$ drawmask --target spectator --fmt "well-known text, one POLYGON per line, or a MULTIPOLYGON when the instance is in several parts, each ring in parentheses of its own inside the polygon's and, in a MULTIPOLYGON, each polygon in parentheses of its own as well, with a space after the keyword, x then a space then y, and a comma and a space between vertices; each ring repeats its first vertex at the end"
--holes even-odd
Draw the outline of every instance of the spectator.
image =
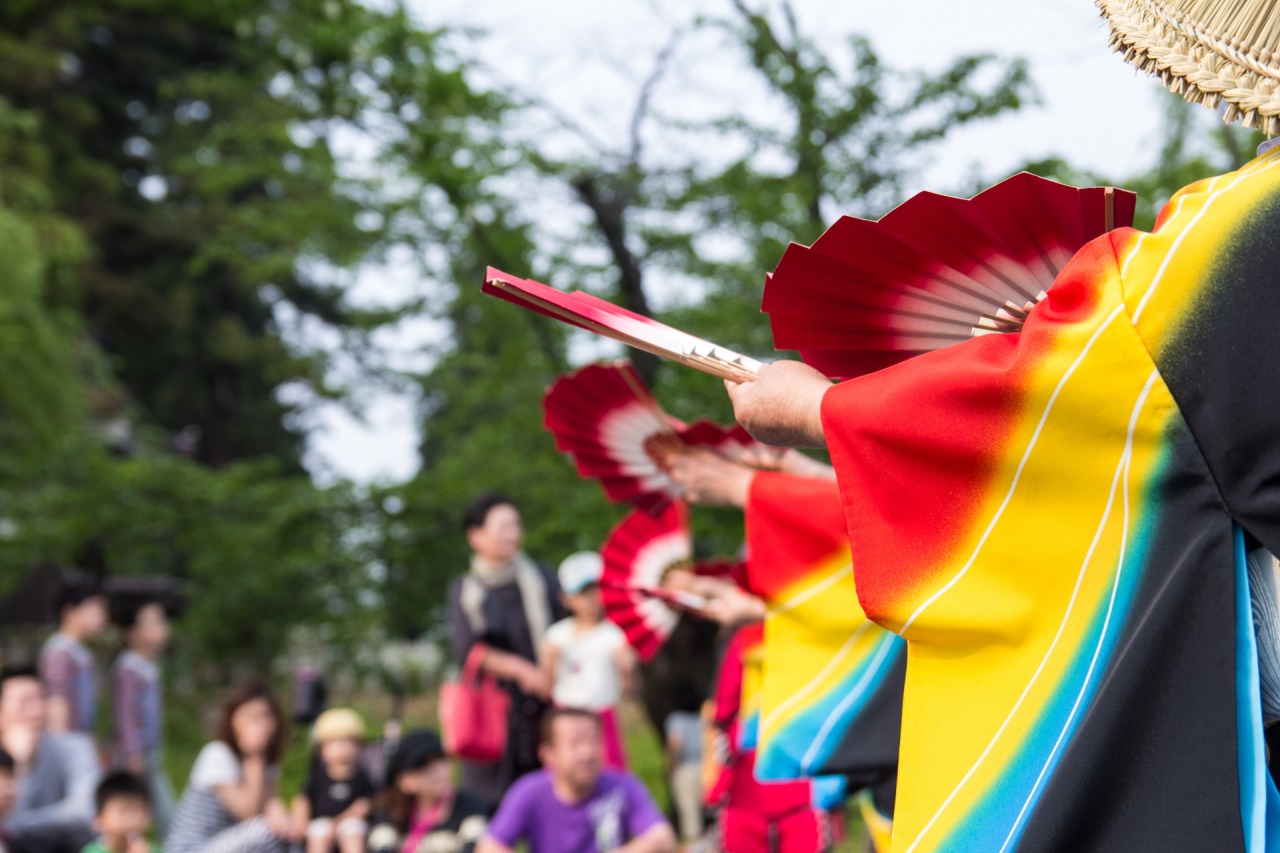
POLYGON ((18 780, 16 802, 4 825, 5 833, 16 853, 75 853, 92 839, 93 798, 100 772, 94 745, 86 734, 46 731, 46 702, 43 688, 36 670, 31 668, 9 668, 0 673, 0 745, 13 759, 18 780))
POLYGON ((488 806, 484 799, 464 789, 455 790, 451 763, 446 756, 439 737, 432 731, 421 730, 408 733, 400 741, 389 763, 386 778, 387 787, 382 796, 378 818, 369 836, 368 853, 430 853, 447 850, 451 853, 471 853, 487 826, 488 806))
POLYGON ((374 790, 372 782, 358 763, 364 740, 364 720, 354 711, 343 707, 322 712, 316 720, 312 732, 313 750, 311 770, 303 789, 293 800, 293 838, 306 840, 306 853, 330 853, 336 845, 340 853, 359 853, 364 849, 374 790))
POLYGON ((472 654, 480 655, 480 670, 501 680, 512 695, 507 748, 502 759, 492 764, 462 761, 462 786, 496 803, 515 779, 538 768, 538 731, 549 688, 537 663, 539 646, 547 628, 565 615, 554 576, 530 560, 521 550, 523 535, 519 510, 507 496, 489 492, 473 500, 464 513, 464 525, 468 543, 473 553, 469 571, 451 585, 448 595, 448 623, 453 654, 460 665, 472 654))
POLYGON ((522 778, 510 790, 477 848, 477 853, 511 853, 523 840, 531 853, 669 853, 677 848, 675 835, 641 783, 630 774, 602 768, 603 744, 598 716, 581 709, 555 709, 546 715, 540 752, 546 769, 522 778))
MULTIPOLYGON (((8 753, 0 748, 0 826, 2 826, 13 809, 16 799, 16 772, 14 760, 8 753)), ((6 834, 0 829, 0 853, 9 853, 10 848, 6 834)))
POLYGON ((679 681, 675 684, 677 709, 668 715, 664 722, 668 770, 673 803, 677 817, 681 841, 686 843, 694 841, 702 836, 704 828, 702 777, 702 757, 705 734, 701 714, 701 699, 696 688, 689 681, 679 681))
POLYGON ((551 685, 551 697, 555 706, 587 709, 600 716, 605 750, 605 767, 626 769, 625 751, 615 708, 625 691, 629 692, 634 669, 634 656, 623 632, 605 617, 599 587, 604 562, 598 553, 579 552, 565 559, 559 569, 559 579, 564 601, 572 615, 552 625, 547 631, 542 648, 542 665, 545 677, 551 685))
POLYGON ((280 760, 285 737, 283 712, 276 698, 263 683, 251 680, 233 691, 221 710, 217 739, 205 745, 196 760, 164 846, 166 853, 284 853, 292 827, 283 803, 276 795, 280 760))
POLYGON ((86 644, 102 633, 107 624, 107 598, 97 583, 82 575, 65 579, 57 601, 58 631, 49 638, 39 655, 39 674, 47 693, 47 725, 50 731, 58 732, 71 731, 93 735, 98 701, 98 690, 93 656, 86 644))
POLYGON ((174 795, 164 768, 162 752, 162 691, 158 662, 169 642, 169 625, 165 607, 155 600, 131 604, 117 615, 116 620, 126 647, 113 668, 112 675, 114 714, 113 752, 115 765, 144 778, 149 788, 151 813, 160 838, 166 834, 173 816, 174 795))
POLYGON ((145 778, 125 771, 116 771, 106 776, 98 786, 95 795, 96 815, 94 823, 99 838, 84 848, 83 853, 151 853, 152 847, 146 838, 152 824, 150 792, 145 778))

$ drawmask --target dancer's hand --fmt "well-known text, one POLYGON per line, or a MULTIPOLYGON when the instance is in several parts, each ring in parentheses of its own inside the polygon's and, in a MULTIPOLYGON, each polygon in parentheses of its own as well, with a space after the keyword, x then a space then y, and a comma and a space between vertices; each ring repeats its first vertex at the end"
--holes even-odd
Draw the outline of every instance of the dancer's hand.
POLYGON ((733 404, 736 420, 756 439, 767 444, 788 447, 820 447, 825 445, 821 421, 821 402, 832 382, 817 370, 797 361, 781 361, 763 366, 756 381, 738 383, 726 379, 726 389, 733 404))
POLYGON ((694 504, 712 506, 728 506, 745 507, 754 470, 706 449, 695 449, 668 457, 668 474, 682 488, 684 498, 694 504))
POLYGON ((704 577, 685 570, 671 570, 664 576, 663 587, 700 596, 705 599, 705 605, 694 612, 698 615, 724 625, 732 626, 763 621, 766 609, 762 599, 744 590, 731 581, 720 578, 704 577))

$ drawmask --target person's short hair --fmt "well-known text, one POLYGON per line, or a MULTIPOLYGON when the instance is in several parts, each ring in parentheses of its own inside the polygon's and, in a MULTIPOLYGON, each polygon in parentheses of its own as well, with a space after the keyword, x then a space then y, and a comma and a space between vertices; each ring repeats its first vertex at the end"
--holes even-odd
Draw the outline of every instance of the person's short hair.
POLYGON ((236 711, 242 706, 256 700, 264 700, 268 705, 276 723, 276 729, 267 747, 265 758, 268 764, 277 764, 281 759, 286 736, 286 719, 278 699, 268 685, 260 679, 249 679, 236 686, 228 695, 222 706, 216 731, 218 739, 229 747, 238 758, 242 756, 234 735, 232 719, 236 711))
POLYGON ((409 732, 402 737, 386 767, 386 787, 391 788, 396 786, 398 776, 402 773, 409 772, 421 769, 437 761, 446 759, 447 755, 441 740, 434 731, 422 729, 409 732))
POLYGON ((491 511, 498 506, 508 505, 518 510, 518 505, 507 495, 498 491, 487 491, 476 496, 466 505, 463 515, 464 532, 469 532, 474 529, 483 527, 491 511))
POLYGON ((2 697, 6 686, 10 681, 20 679, 31 679, 40 684, 40 678, 38 670, 33 666, 25 664, 23 665, 11 665, 0 668, 0 697, 2 697))
POLYGON ((63 577, 55 602, 55 615, 59 620, 68 607, 77 607, 89 600, 98 597, 105 597, 106 594, 101 584, 93 578, 80 572, 72 572, 63 577))
POLYGON ((2 748, 0 748, 0 774, 12 776, 16 773, 16 762, 10 754, 2 748))
POLYGON ((540 745, 552 745, 554 738, 554 725, 557 720, 567 718, 577 718, 590 720, 596 724, 597 729, 602 730, 602 722, 600 717, 597 713, 583 708, 565 707, 556 707, 547 711, 543 716, 540 727, 540 745))
POLYGON ((168 616, 168 607, 164 601, 157 597, 131 598, 117 603, 113 602, 112 613, 112 620, 117 627, 124 631, 130 630, 136 626, 142 610, 149 606, 160 606, 168 616))
POLYGON ((116 771, 108 774, 101 780, 95 791, 95 809, 97 814, 101 815, 106 805, 113 800, 126 799, 140 800, 150 807, 151 803, 151 793, 148 785, 142 777, 125 771, 116 771))

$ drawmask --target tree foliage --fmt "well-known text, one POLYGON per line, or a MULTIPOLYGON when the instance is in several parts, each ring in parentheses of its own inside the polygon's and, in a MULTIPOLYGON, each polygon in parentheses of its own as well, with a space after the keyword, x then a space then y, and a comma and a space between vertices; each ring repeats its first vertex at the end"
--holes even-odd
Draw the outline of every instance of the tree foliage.
MULTIPOLYGON (((459 287, 445 315, 452 329, 451 348, 425 377, 423 471, 397 495, 402 511, 391 526, 390 599, 409 608, 398 624, 404 631, 429 626, 448 577, 462 570, 467 556, 458 518, 466 497, 486 487, 507 489, 523 504, 531 526, 530 550, 548 562, 582 547, 598 547, 606 531, 626 510, 606 505, 594 484, 580 482, 541 429, 541 392, 570 362, 576 337, 545 320, 475 295, 485 262, 568 286, 587 287, 648 315, 676 285, 699 295, 658 313, 689 330, 758 354, 771 349, 767 324, 757 313, 763 277, 790 240, 811 241, 838 212, 877 214, 898 201, 905 181, 932 146, 955 127, 1017 109, 1031 95, 1024 65, 985 56, 964 57, 934 76, 886 69, 866 39, 853 38, 842 55, 827 55, 800 28, 787 5, 780 21, 738 2, 734 18, 697 24, 718 30, 770 98, 780 121, 754 122, 730 113, 693 124, 668 118, 658 84, 668 65, 679 61, 677 36, 658 55, 636 93, 630 137, 611 150, 589 145, 580 156, 552 156, 534 141, 507 134, 506 144, 523 144, 533 175, 520 163, 500 186, 575 200, 584 207, 582 232, 565 244, 531 244, 540 231, 498 196, 484 201, 493 221, 454 245, 453 272, 459 287), (745 152, 726 163, 707 157, 674 163, 648 154, 642 140, 647 132, 717 140, 716 148, 745 152)), ((660 400, 680 416, 731 418, 716 380, 641 360, 660 400)), ((734 554, 742 544, 740 514, 700 511, 696 526, 701 551, 734 554)), ((519 116, 544 109, 534 93, 513 92, 504 127, 518 127, 519 116)))
MULTIPOLYGON (((1035 97, 1022 61, 968 55, 931 74, 888 67, 864 37, 827 51, 787 5, 733 0, 726 17, 688 22, 659 50, 635 91, 627 137, 613 145, 593 140, 520 86, 480 85, 479 62, 456 32, 424 28, 405 8, 340 0, 9 0, 0 11, 0 252, 6 260, 0 320, 0 590, 37 565, 170 575, 184 583, 192 604, 181 628, 190 651, 215 664, 270 661, 297 625, 319 625, 322 635, 351 642, 377 626, 406 636, 438 628, 445 584, 466 565, 460 508, 478 490, 503 488, 525 508, 530 553, 551 564, 570 551, 597 546, 624 511, 578 477, 541 427, 543 389, 576 364, 617 350, 477 293, 487 265, 591 291, 755 355, 771 350, 767 322, 756 312, 763 278, 790 241, 811 242, 838 214, 882 215, 954 129, 1015 111, 1035 97), (387 378, 376 336, 404 318, 430 319, 441 332, 427 370, 410 378, 421 399, 421 472, 409 482, 370 489, 315 485, 302 467, 305 415, 318 399, 344 400, 368 381, 387 378), (678 118, 664 82, 690 33, 711 37, 757 93, 762 111, 678 118), (392 247, 410 250, 420 288, 384 308, 361 307, 350 298, 351 285, 392 247), (540 132, 550 125, 578 144, 548 145, 540 132), (570 227, 551 228, 539 218, 551 207, 570 227)), ((1225 130, 1210 145, 1184 108, 1171 106, 1166 146, 1154 171, 1125 182, 1153 203, 1190 180, 1241 162, 1255 141, 1225 130)), ((677 417, 730 417, 717 381, 651 361, 640 363, 659 398, 677 417)), ((705 511, 694 521, 703 553, 732 553, 741 543, 739 516, 705 511)), ((1061 160, 1032 165, 1042 173, 1083 179, 1061 160)))
POLYGON ((10 587, 33 566, 68 565, 119 574, 160 572, 181 580, 192 604, 182 627, 187 644, 212 663, 270 661, 299 623, 328 625, 335 638, 369 627, 376 551, 367 537, 378 528, 365 497, 346 485, 319 489, 302 470, 299 418, 309 400, 341 394, 328 363, 336 355, 359 362, 374 331, 404 312, 360 310, 346 296, 356 270, 386 246, 458 218, 449 202, 404 197, 387 186, 412 153, 419 185, 465 186, 469 180, 451 158, 484 97, 474 95, 437 33, 418 27, 401 7, 378 11, 348 0, 101 0, 37 3, 20 0, 0 11, 0 245, 8 262, 0 302, 0 351, 7 369, 0 383, 0 433, 7 449, 0 467, 0 580, 10 587))

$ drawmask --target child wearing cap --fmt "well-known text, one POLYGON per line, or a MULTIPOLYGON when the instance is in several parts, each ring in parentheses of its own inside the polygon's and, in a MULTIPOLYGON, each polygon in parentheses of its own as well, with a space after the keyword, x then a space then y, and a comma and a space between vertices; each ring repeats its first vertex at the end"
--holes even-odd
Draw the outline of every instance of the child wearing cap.
POLYGON ((606 767, 626 770, 626 759, 615 709, 624 692, 629 692, 635 664, 633 654, 622 631, 605 617, 599 591, 599 583, 603 567, 602 557, 594 552, 578 552, 565 559, 559 567, 559 578, 564 601, 572 615, 548 627, 541 650, 541 667, 552 686, 551 699, 557 707, 590 710, 600 716, 604 735, 606 767))
POLYGON ((341 853, 360 853, 364 848, 374 791, 372 781, 359 764, 360 751, 364 741, 364 721, 354 709, 339 708, 326 711, 317 718, 312 733, 314 748, 310 773, 302 791, 293 799, 292 820, 296 838, 306 838, 306 853, 331 853, 335 845, 341 853))

